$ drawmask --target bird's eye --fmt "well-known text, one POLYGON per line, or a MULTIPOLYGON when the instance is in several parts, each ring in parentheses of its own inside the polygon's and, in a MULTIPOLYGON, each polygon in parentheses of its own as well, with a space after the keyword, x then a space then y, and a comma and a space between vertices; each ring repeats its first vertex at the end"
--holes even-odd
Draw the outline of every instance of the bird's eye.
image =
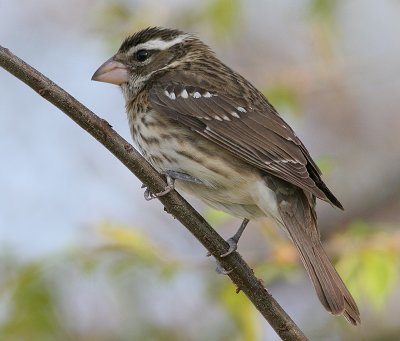
POLYGON ((143 49, 136 52, 136 60, 140 62, 145 62, 143 61, 147 60, 150 55, 149 51, 143 49))

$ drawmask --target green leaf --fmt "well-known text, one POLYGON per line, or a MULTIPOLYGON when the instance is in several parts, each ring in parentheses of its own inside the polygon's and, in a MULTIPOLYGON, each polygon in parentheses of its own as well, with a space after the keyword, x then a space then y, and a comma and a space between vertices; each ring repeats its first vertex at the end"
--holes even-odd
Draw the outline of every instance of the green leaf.
POLYGON ((375 234, 378 229, 379 228, 368 223, 363 220, 357 219, 350 223, 345 233, 345 237, 350 238, 364 239, 368 237, 370 237, 374 234, 375 234))
POLYGON ((55 312, 55 308, 52 293, 48 284, 43 276, 41 264, 37 263, 33 263, 19 269, 19 270, 13 282, 12 299, 6 322, 1 325, 0 330, 0 335, 11 340, 11 337, 17 339, 42 340, 48 340, 49 337, 55 339, 59 337, 53 337, 63 330, 59 325, 55 312))
POLYGON ((313 37, 313 45, 320 55, 325 61, 330 63, 335 60, 337 51, 336 42, 336 36, 337 30, 335 30, 337 9, 340 2, 329 0, 311 0, 309 7, 309 11, 312 37, 313 37))
POLYGON ((156 263, 157 264, 165 263, 170 257, 168 252, 157 245, 143 232, 133 228, 121 225, 104 223, 100 226, 99 230, 100 234, 104 237, 109 246, 110 246, 114 249, 118 249, 123 251, 132 252, 140 261, 152 264, 156 263))
POLYGON ((240 8, 241 8, 239 0, 213 0, 206 8, 204 12, 205 17, 209 20, 218 38, 220 38, 231 32, 233 28, 238 27, 239 22, 240 18, 240 8))
POLYGON ((295 88, 287 85, 280 84, 263 90, 264 95, 266 96, 271 103, 279 112, 287 114, 294 116, 301 116, 301 107, 299 97, 297 92, 295 88))
POLYGON ((204 212, 204 217, 209 223, 209 224, 214 226, 219 225, 228 221, 233 218, 230 215, 222 211, 207 207, 204 212))
POLYGON ((237 293, 233 284, 227 281, 226 280, 219 294, 219 298, 222 305, 234 321, 241 334, 240 340, 252 341, 252 340, 260 340, 260 326, 258 322, 258 313, 248 298, 241 292, 237 293))
POLYGON ((332 172, 334 168, 335 165, 333 160, 331 158, 325 157, 321 157, 316 160, 317 167, 318 166, 323 174, 326 175, 332 172))
POLYGON ((348 230, 335 239, 340 257, 336 266, 344 281, 356 299, 360 299, 362 297, 373 306, 377 310, 381 309, 387 301, 399 279, 399 270, 400 254, 398 246, 398 234, 394 233, 396 227, 390 226, 383 224, 371 224, 362 220, 355 220, 349 226, 348 230))
POLYGON ((380 251, 374 250, 367 250, 362 257, 364 272, 364 283, 363 287, 366 295, 372 302, 376 308, 383 308, 384 304, 393 288, 396 282, 398 273, 397 272, 397 259, 392 253, 384 250, 380 251))
POLYGON ((309 11, 312 16, 315 16, 323 20, 332 20, 333 17, 336 11, 337 6, 337 2, 336 1, 328 0, 312 0, 310 3, 309 11))

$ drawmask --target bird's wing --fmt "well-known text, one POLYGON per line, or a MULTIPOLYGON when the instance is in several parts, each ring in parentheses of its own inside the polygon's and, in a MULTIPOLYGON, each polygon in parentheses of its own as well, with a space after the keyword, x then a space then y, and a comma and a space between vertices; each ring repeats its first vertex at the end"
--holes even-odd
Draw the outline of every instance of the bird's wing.
POLYGON ((193 78, 189 82, 187 77, 179 77, 179 72, 172 77, 165 77, 160 79, 151 86, 149 96, 151 104, 155 110, 179 122, 243 160, 266 172, 274 175, 313 194, 320 199, 330 202, 336 206, 342 208, 341 204, 329 190, 320 178, 321 173, 302 143, 293 131, 266 100, 264 105, 249 103, 243 98, 236 96, 230 96, 226 89, 210 91, 205 85, 193 78))

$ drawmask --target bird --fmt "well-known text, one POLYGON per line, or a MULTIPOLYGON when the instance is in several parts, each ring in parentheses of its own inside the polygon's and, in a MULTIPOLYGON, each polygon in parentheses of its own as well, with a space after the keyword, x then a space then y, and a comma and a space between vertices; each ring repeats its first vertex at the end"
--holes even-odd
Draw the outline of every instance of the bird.
POLYGON ((129 36, 124 40, 116 54, 102 64, 92 76, 92 80, 118 85, 122 90, 131 134, 142 155, 157 171, 166 176, 167 185, 164 191, 153 194, 146 190, 145 197, 149 200, 168 193, 174 189, 194 195, 210 206, 243 220, 238 232, 228 240, 229 250, 220 257, 224 257, 236 250, 238 241, 249 221, 267 216, 273 219, 288 235, 295 245, 320 301, 327 311, 335 315, 342 315, 353 325, 360 323, 360 313, 355 301, 329 259, 322 246, 315 208, 317 198, 343 210, 342 205, 322 180, 321 172, 304 145, 294 131, 262 93, 241 75, 223 63, 207 45, 195 35, 181 30, 158 27, 148 27, 129 36))

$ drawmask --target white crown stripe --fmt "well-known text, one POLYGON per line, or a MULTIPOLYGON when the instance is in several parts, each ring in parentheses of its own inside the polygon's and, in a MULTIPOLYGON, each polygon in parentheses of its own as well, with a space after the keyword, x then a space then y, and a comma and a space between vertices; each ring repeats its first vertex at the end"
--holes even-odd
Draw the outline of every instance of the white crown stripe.
POLYGON ((185 35, 180 35, 174 39, 169 41, 165 41, 160 39, 156 39, 150 40, 146 42, 135 46, 129 50, 129 53, 132 54, 137 51, 142 49, 151 50, 165 50, 173 46, 182 42, 191 36, 188 34, 183 34, 185 35))

